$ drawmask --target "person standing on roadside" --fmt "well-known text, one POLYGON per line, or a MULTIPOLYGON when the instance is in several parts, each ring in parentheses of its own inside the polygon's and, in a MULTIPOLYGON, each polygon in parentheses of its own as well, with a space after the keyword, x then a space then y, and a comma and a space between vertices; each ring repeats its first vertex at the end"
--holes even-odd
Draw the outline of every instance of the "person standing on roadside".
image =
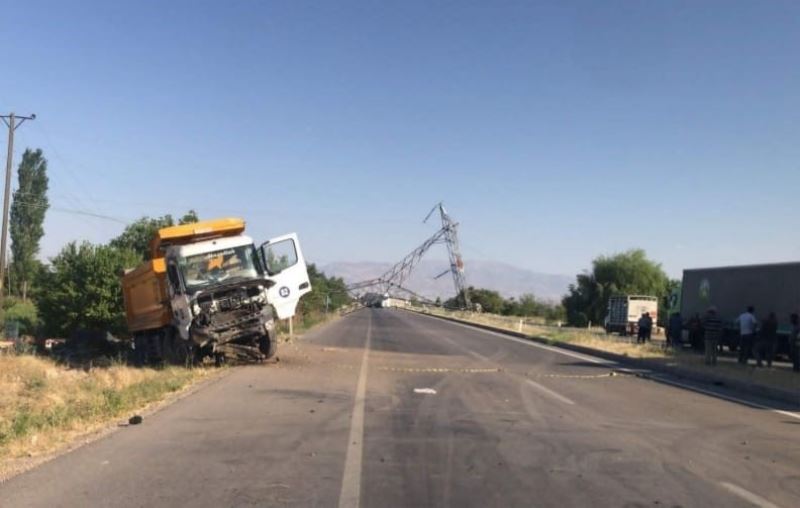
POLYGON ((649 342, 651 339, 652 330, 653 326, 653 320, 648 311, 644 315, 644 327, 643 342, 649 342))
POLYGON ((767 318, 763 321, 759 335, 757 350, 757 366, 761 368, 763 359, 766 359, 767 367, 771 368, 774 355, 777 338, 778 321, 774 312, 770 312, 767 318))
POLYGON ((680 312, 674 312, 670 317, 668 324, 667 336, 667 347, 680 347, 682 336, 683 324, 680 312))
POLYGON ((722 322, 718 316, 716 307, 712 306, 707 311, 703 320, 704 338, 705 360, 705 364, 713 366, 717 365, 718 346, 722 328, 722 322))
POLYGON ((751 355, 757 326, 757 321, 754 314, 754 306, 748 306, 745 312, 744 312, 736 318, 736 322, 739 326, 740 334, 740 347, 738 361, 741 364, 746 365, 751 355))
POLYGON ((702 343, 703 339, 702 334, 702 322, 699 313, 695 313, 689 320, 687 326, 689 333, 689 340, 693 350, 699 352, 702 347, 702 343))
POLYGON ((643 313, 637 322, 637 344, 644 343, 646 322, 645 314, 643 313))
POLYGON ((792 313, 790 317, 791 330, 790 332, 789 341, 790 353, 792 358, 793 368, 794 372, 800 372, 800 316, 796 313, 792 313))

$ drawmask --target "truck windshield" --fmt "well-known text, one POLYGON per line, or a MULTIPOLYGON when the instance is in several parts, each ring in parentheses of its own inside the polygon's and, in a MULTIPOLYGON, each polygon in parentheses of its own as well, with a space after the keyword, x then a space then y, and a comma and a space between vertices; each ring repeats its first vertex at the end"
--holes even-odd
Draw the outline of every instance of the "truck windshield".
POLYGON ((251 245, 236 247, 189 256, 182 258, 179 263, 186 285, 187 291, 191 293, 216 283, 227 282, 232 282, 238 279, 247 279, 259 276, 260 272, 260 266, 256 259, 256 249, 251 245))

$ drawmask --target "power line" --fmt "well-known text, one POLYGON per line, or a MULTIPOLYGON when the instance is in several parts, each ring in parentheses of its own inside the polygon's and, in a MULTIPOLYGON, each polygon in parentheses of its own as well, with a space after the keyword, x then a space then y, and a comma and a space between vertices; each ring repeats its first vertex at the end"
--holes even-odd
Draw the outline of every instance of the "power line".
POLYGON ((16 200, 15 203, 21 206, 43 209, 48 209, 61 212, 93 217, 112 221, 126 226, 130 224, 130 221, 115 217, 103 214, 77 209, 67 208, 56 206, 45 205, 44 203, 28 202, 20 200, 16 200))
MULTIPOLYGON (((79 177, 77 172, 70 167, 71 163, 64 158, 55 146, 49 133, 44 124, 37 124, 37 128, 42 134, 49 149, 53 154, 61 163, 63 168, 66 172, 78 186, 81 189, 86 192, 90 201, 94 201, 94 200, 88 188, 79 177)), ((86 210, 90 210, 90 207, 86 205, 80 197, 77 194, 74 199, 76 207, 86 210)), ((87 170, 84 165, 78 164, 80 166, 85 170, 87 170)))

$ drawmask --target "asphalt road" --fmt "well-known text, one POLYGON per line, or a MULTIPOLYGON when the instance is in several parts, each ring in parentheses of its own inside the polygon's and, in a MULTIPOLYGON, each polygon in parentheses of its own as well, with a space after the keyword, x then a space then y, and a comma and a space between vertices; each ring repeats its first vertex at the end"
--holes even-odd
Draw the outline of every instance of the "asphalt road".
POLYGON ((800 414, 750 406, 626 374, 614 374, 614 364, 399 310, 364 309, 282 348, 278 364, 234 368, 230 374, 151 416, 142 425, 127 427, 0 485, 0 506, 353 506, 376 507, 407 506, 684 506, 800 506, 800 414))

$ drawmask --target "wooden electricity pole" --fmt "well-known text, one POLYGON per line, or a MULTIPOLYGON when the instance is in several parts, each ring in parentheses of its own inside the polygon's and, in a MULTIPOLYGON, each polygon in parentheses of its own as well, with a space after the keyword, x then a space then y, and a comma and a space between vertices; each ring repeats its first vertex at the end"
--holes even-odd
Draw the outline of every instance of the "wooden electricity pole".
POLYGON ((37 117, 34 113, 29 116, 17 116, 13 112, 7 115, 0 115, 1 118, 8 128, 8 141, 3 209, 2 230, 0 241, 0 311, 2 308, 2 304, 5 293, 4 289, 5 283, 7 242, 12 172, 14 133, 17 128, 26 120, 32 120, 37 117))

